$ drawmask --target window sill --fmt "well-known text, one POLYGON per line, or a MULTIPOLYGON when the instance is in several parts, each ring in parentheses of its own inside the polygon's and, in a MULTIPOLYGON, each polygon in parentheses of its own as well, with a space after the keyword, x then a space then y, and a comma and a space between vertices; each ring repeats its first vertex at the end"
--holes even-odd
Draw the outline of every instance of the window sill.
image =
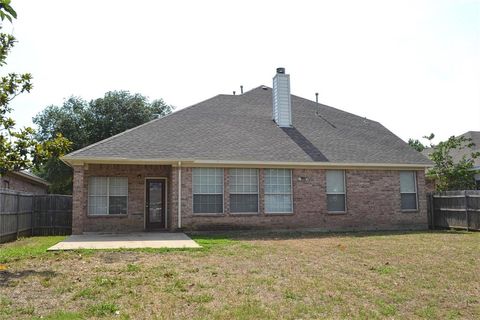
POLYGON ((416 209, 401 209, 401 212, 404 213, 416 213, 420 210, 416 209))
POLYGON ((269 215, 286 216, 291 216, 295 214, 292 212, 265 212, 265 215, 269 216, 269 215))
POLYGON ((224 213, 192 213, 192 216, 195 217, 217 217, 226 216, 226 214, 224 213))
POLYGON ((330 215, 345 215, 348 213, 345 211, 327 211, 327 214, 330 215))
POLYGON ((127 218, 128 216, 128 214, 111 214, 93 215, 87 214, 87 217, 90 218, 127 218))
POLYGON ((259 215, 259 213, 257 212, 230 212, 230 215, 237 216, 247 216, 251 215, 249 216, 259 215))

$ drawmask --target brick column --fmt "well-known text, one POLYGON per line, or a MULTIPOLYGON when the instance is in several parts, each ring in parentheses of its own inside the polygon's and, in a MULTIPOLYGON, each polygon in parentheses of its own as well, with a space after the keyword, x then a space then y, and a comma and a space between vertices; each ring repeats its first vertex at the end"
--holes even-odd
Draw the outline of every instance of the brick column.
POLYGON ((424 222, 428 223, 427 200, 427 193, 428 191, 426 183, 425 175, 425 171, 423 170, 418 170, 417 172, 416 170, 417 182, 417 186, 418 208, 418 214, 420 215, 420 219, 423 223, 424 222))
POLYGON ((182 205, 181 209, 182 223, 182 228, 185 228, 188 222, 188 218, 191 218, 193 210, 192 205, 193 205, 192 192, 192 168, 188 167, 182 167, 182 179, 181 183, 182 189, 182 205))
MULTIPOLYGON (((168 212, 168 226, 169 230, 174 231, 178 226, 178 167, 172 165, 171 169, 170 180, 170 193, 169 191, 170 199, 170 206, 168 212)), ((183 176, 182 179, 183 181, 183 176)))
POLYGON ((265 174, 264 169, 258 169, 259 179, 258 191, 259 201, 259 215, 265 215, 265 187, 264 189, 265 174))
POLYGON ((230 213, 230 192, 229 173, 229 168, 224 168, 224 214, 229 215, 230 213))
POLYGON ((83 165, 75 165, 73 168, 74 173, 73 182, 73 196, 72 203, 73 201, 72 210, 72 234, 82 234, 83 232, 84 219, 86 214, 86 206, 87 202, 86 195, 86 184, 84 180, 84 175, 85 171, 83 165))

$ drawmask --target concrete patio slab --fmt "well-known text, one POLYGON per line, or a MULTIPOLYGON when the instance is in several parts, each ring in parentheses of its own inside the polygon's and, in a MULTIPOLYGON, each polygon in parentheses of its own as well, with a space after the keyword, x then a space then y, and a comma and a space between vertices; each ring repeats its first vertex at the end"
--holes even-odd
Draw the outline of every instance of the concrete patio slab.
POLYGON ((143 233, 115 234, 94 234, 72 235, 68 237, 63 241, 49 248, 48 251, 68 250, 87 249, 122 249, 126 248, 130 249, 137 248, 201 248, 201 246, 199 245, 184 233, 150 232, 145 232, 143 233))

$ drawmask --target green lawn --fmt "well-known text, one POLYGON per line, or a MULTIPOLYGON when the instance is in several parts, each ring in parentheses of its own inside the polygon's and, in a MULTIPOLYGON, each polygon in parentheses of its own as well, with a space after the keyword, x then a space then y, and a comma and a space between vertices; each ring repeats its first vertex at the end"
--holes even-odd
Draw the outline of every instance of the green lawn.
POLYGON ((198 250, 142 250, 86 251, 46 253, 45 249, 63 237, 33 237, 0 246, 0 262, 8 268, 0 273, 0 319, 83 319, 87 318, 140 319, 314 319, 322 318, 394 319, 480 319, 480 233, 454 232, 412 232, 408 233, 307 234, 263 234, 243 233, 226 236, 194 237, 205 248, 198 250))

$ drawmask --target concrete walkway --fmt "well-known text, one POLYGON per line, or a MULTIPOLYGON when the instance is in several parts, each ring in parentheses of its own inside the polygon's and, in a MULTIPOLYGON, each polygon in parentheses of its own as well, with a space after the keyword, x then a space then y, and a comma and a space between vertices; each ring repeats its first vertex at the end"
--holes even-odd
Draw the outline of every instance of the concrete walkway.
POLYGON ((142 233, 118 234, 94 234, 72 235, 68 237, 63 241, 49 248, 48 251, 87 249, 102 249, 145 248, 200 248, 200 246, 184 233, 150 232, 144 232, 142 233))

